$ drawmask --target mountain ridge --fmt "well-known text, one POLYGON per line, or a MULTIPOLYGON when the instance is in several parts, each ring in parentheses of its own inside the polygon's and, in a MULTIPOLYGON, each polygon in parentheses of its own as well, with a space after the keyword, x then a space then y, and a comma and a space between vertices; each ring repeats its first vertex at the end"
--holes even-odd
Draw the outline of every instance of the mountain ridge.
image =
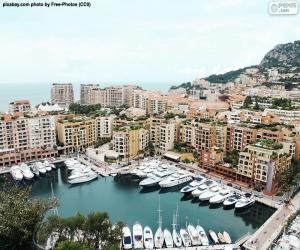
MULTIPOLYGON (((229 71, 222 74, 213 74, 203 78, 202 79, 211 83, 215 83, 224 84, 231 82, 238 83, 243 83, 247 77, 252 79, 250 80, 259 84, 274 82, 274 80, 286 82, 288 80, 294 79, 294 75, 300 71, 300 40, 296 40, 296 41, 283 44, 277 44, 274 48, 267 52, 261 61, 258 65, 254 65, 234 70, 229 71), (279 71, 275 78, 270 76, 270 70, 279 71)), ((172 90, 179 88, 184 88, 190 90, 193 86, 193 84, 189 82, 174 86, 169 89, 172 90)))

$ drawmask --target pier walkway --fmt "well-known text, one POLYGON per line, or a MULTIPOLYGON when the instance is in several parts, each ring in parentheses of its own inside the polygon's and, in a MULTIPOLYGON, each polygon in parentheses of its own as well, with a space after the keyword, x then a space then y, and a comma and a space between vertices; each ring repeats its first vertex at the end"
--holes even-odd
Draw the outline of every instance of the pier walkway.
POLYGON ((285 204, 280 206, 274 214, 254 233, 243 245, 244 248, 250 250, 264 250, 269 249, 273 242, 280 234, 288 218, 300 208, 300 193, 298 193, 291 201, 289 204, 285 204))

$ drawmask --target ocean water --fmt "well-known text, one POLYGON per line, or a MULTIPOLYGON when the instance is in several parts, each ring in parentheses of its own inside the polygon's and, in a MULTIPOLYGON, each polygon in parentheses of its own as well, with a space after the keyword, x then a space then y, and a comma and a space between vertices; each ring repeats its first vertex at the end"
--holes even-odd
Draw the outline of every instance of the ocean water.
MULTIPOLYGON (((50 98, 51 83, 30 83, 26 84, 0 84, 0 112, 7 112, 9 103, 14 100, 19 99, 28 99, 31 101, 32 105, 36 105, 42 102, 50 101, 51 97, 50 98)), ((145 89, 154 90, 159 90, 164 92, 168 90, 172 85, 179 84, 177 83, 135 83, 145 89)), ((73 86, 74 86, 75 98, 78 101, 80 97, 80 83, 74 83, 73 86)), ((101 87, 104 87, 112 85, 121 85, 122 83, 118 84, 108 83, 100 84, 101 87)))
MULTIPOLYGON (((141 223, 143 227, 147 225, 151 227, 154 232, 157 228, 158 215, 157 211, 160 196, 162 214, 163 228, 172 229, 172 215, 178 204, 179 210, 179 228, 185 227, 186 223, 197 224, 201 224, 206 231, 212 229, 217 232, 227 231, 234 241, 238 239, 247 233, 253 233, 273 214, 275 210, 262 204, 256 203, 249 209, 241 213, 236 213, 234 209, 224 211, 223 207, 211 207, 207 204, 197 202, 184 198, 178 190, 171 190, 163 191, 159 189, 153 189, 146 191, 138 186, 138 182, 129 184, 118 182, 111 177, 100 177, 92 182, 71 186, 67 182, 68 172, 63 166, 47 175, 34 180, 31 184, 33 197, 46 198, 51 197, 51 183, 52 183, 54 194, 59 200, 58 212, 60 216, 66 217, 71 216, 78 212, 85 214, 95 211, 104 211, 108 212, 112 222, 121 221, 125 222, 132 228, 133 224, 137 221, 141 223)), ((49 211, 48 215, 53 213, 53 211, 49 211)))

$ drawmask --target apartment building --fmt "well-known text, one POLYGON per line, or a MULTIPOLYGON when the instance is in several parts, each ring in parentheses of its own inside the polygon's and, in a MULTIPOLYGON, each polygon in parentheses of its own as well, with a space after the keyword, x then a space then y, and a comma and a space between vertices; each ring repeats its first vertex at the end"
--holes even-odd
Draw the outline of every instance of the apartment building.
POLYGON ((9 112, 10 114, 19 113, 26 113, 31 111, 31 104, 29 100, 15 100, 9 104, 9 112))
POLYGON ((5 115, 1 117, 0 124, 0 166, 11 165, 23 161, 39 159, 57 155, 56 147, 55 118, 52 116, 39 116, 30 118, 22 116, 17 117, 9 115, 5 115))
POLYGON ((146 91, 142 90, 134 90, 133 93, 133 107, 138 108, 145 110, 147 110, 147 98, 146 91))
POLYGON ((111 138, 113 133, 113 130, 114 116, 104 116, 100 117, 97 117, 96 120, 96 127, 97 139, 102 138, 111 138))
POLYGON ((138 86, 134 85, 124 85, 122 88, 123 94, 122 99, 122 103, 127 106, 130 107, 134 107, 134 93, 136 90, 140 90, 140 88, 138 86))
POLYGON ((103 106, 106 107, 119 107, 123 105, 123 87, 121 86, 110 86, 112 87, 108 87, 101 91, 105 92, 104 93, 104 97, 103 99, 104 101, 103 106))
POLYGON ((70 83, 65 83, 67 84, 61 83, 54 83, 52 84, 51 93, 51 101, 53 104, 57 104, 61 107, 68 108, 71 103, 74 103, 74 96, 73 85, 70 83))
POLYGON ((239 158, 238 171, 237 169, 238 174, 242 176, 244 180, 243 181, 247 182, 261 189, 263 189, 268 193, 273 193, 278 187, 278 178, 286 169, 290 167, 292 157, 286 149, 282 145, 282 148, 276 146, 269 143, 267 144, 260 142, 259 143, 248 145, 244 148, 244 151, 240 152, 239 158))
POLYGON ((83 105, 88 105, 100 103, 100 99, 98 95, 98 93, 100 90, 100 88, 98 84, 81 84, 80 89, 80 103, 83 105))
POLYGON ((138 155, 139 151, 141 151, 145 150, 148 145, 149 141, 149 131, 141 127, 123 127, 113 132, 113 148, 119 155, 120 159, 125 160, 130 160, 136 156, 138 155))
POLYGON ((150 140, 153 144, 155 148, 156 153, 161 155, 174 148, 174 143, 178 141, 179 141, 180 121, 178 120, 173 119, 171 120, 167 120, 163 118, 158 118, 152 117, 150 120, 150 140))
POLYGON ((265 109, 264 113, 274 113, 272 114, 277 115, 282 123, 288 124, 296 120, 300 121, 300 111, 296 110, 291 110, 273 109, 265 109))
POLYGON ((158 92, 154 92, 139 90, 135 90, 133 93, 133 104, 135 108, 139 108, 145 110, 146 110, 147 114, 157 114, 165 112, 167 109, 167 97, 158 92))
POLYGON ((148 98, 148 103, 147 110, 146 110, 148 114, 159 114, 165 112, 167 109, 167 101, 164 96, 152 96, 148 98))
POLYGON ((179 142, 182 144, 186 144, 191 147, 195 147, 196 142, 195 139, 195 129, 194 124, 190 121, 186 121, 180 124, 179 133, 179 142))
POLYGON ((57 129, 58 141, 63 144, 65 153, 73 153, 83 151, 88 147, 93 146, 97 140, 97 133, 96 128, 97 126, 96 119, 92 118, 80 117, 71 117, 69 118, 64 118, 58 121, 57 125, 57 129))
POLYGON ((226 151, 231 151, 235 150, 242 151, 245 147, 246 146, 252 142, 254 142, 256 138, 255 136, 256 134, 256 130, 252 128, 246 127, 247 126, 229 125, 227 129, 227 134, 226 151))
POLYGON ((195 146, 198 151, 199 159, 199 163, 202 168, 205 168, 205 166, 214 165, 219 162, 223 159, 223 152, 225 152, 226 144, 226 137, 227 127, 221 124, 209 123, 195 122, 195 146))

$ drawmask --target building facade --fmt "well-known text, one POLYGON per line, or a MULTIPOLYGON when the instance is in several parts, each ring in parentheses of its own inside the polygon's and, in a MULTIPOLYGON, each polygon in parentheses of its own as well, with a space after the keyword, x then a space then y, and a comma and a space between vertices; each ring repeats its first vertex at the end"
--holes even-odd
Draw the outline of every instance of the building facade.
POLYGON ((73 85, 70 83, 65 83, 67 84, 61 83, 54 83, 52 84, 51 93, 51 101, 53 104, 57 104, 61 107, 68 108, 71 103, 74 103, 74 96, 73 85))
POLYGON ((9 104, 9 112, 10 114, 19 113, 26 113, 31 111, 31 104, 29 100, 15 100, 9 104))
POLYGON ((119 155, 120 159, 125 160, 130 160, 139 154, 140 151, 144 151, 148 145, 149 141, 149 131, 143 128, 135 128, 125 127, 113 132, 113 150, 115 150, 119 155))
POLYGON ((56 144, 55 121, 54 116, 39 116, 30 118, 21 116, 17 117, 6 115, 1 118, 0 125, 0 166, 10 165, 18 163, 22 161, 34 160, 57 155, 56 144))

